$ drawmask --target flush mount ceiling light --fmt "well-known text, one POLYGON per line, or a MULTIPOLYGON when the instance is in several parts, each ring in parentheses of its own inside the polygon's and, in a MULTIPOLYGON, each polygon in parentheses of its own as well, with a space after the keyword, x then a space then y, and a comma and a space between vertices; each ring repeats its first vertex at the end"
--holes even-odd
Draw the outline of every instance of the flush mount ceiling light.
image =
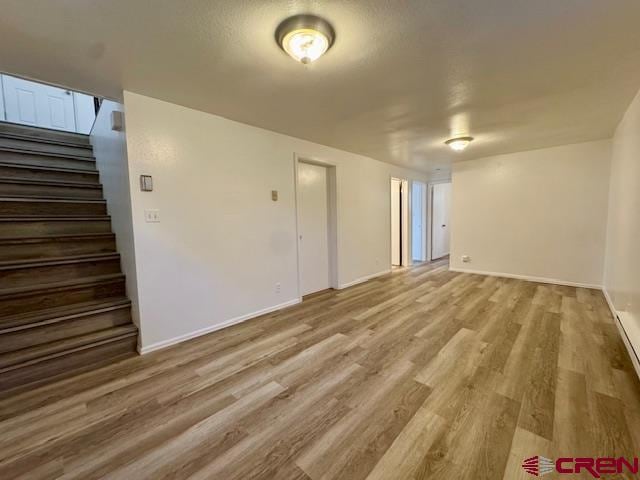
POLYGON ((446 141, 445 144, 449 146, 452 150, 457 151, 463 151, 470 143, 470 142, 474 140, 473 137, 466 136, 468 137, 457 137, 446 141))
POLYGON ((335 33, 331 25, 325 20, 317 16, 306 14, 290 17, 280 23, 276 31, 276 40, 280 47, 294 59, 304 64, 310 63, 316 60, 324 54, 332 45, 335 38, 335 33))

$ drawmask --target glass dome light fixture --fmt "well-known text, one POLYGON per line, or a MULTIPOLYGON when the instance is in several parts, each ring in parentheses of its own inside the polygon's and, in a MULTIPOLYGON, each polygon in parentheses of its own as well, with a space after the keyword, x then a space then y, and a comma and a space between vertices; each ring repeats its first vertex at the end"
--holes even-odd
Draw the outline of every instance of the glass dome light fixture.
POLYGON ((288 54, 294 59, 304 64, 308 64, 320 58, 332 45, 335 39, 335 33, 332 26, 325 20, 314 15, 306 14, 302 14, 290 17, 281 22, 277 28, 275 34, 278 45, 288 54))
POLYGON ((465 150, 468 145, 475 139, 469 136, 465 137, 458 137, 447 140, 445 144, 449 146, 452 150, 457 151, 461 151, 465 150))

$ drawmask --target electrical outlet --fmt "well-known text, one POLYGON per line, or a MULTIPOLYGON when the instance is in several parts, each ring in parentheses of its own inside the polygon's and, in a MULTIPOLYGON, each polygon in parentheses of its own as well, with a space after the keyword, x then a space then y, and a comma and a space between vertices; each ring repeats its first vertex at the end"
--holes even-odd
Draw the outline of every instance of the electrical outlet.
POLYGON ((145 210, 144 212, 145 218, 145 222, 150 223, 159 223, 160 221, 160 217, 159 210, 151 209, 149 210, 145 210))
POLYGON ((279 282, 275 284, 275 293, 279 294, 281 291, 281 285, 279 282))
POLYGON ((470 256, 466 255, 463 255, 462 258, 462 262, 465 263, 470 263, 471 261, 471 260, 470 256))

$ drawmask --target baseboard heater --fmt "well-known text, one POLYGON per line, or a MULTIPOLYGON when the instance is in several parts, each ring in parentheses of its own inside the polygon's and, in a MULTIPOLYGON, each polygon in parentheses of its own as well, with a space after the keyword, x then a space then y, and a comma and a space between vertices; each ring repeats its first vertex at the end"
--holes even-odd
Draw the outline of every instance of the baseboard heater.
POLYGON ((628 334, 620 315, 616 312, 615 317, 618 323, 619 330, 621 331, 624 337, 625 343, 629 352, 632 357, 632 362, 637 373, 640 378, 640 358, 634 344, 628 334))

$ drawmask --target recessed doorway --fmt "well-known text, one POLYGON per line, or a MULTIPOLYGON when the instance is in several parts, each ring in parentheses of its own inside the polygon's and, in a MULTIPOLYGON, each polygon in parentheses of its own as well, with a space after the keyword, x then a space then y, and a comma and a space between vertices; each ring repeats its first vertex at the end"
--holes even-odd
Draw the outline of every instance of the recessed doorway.
POLYGON ((301 297, 332 288, 337 288, 337 271, 336 170, 334 166, 317 161, 295 157, 297 218, 299 293, 301 297))
POLYGON ((449 219, 450 215, 451 193, 451 182, 447 183, 440 183, 431 185, 431 252, 430 259, 434 260, 448 256, 450 252, 450 224, 449 219))

